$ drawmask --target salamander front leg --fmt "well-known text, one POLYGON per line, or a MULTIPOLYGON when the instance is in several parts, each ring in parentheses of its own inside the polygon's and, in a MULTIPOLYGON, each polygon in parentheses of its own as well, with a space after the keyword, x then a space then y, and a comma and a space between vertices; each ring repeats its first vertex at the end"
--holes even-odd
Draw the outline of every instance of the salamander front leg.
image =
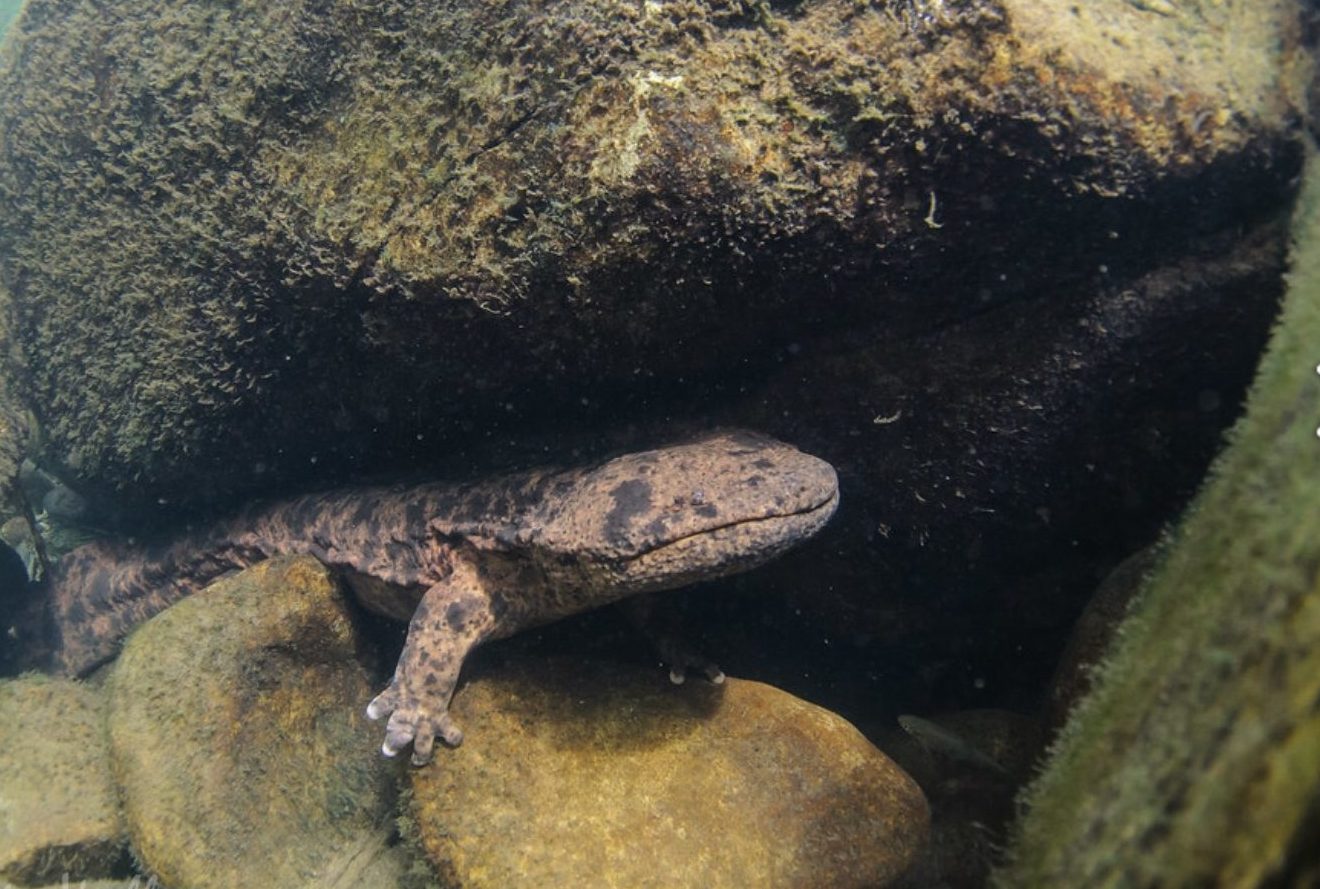
POLYGON ((405 646, 389 686, 369 703, 366 716, 374 721, 389 715, 382 751, 388 757, 395 756, 411 743, 413 747, 412 764, 421 766, 430 760, 436 734, 452 747, 462 743, 463 733, 452 721, 448 709, 463 662, 469 651, 489 636, 495 623, 489 600, 474 581, 473 572, 457 572, 451 578, 428 589, 411 618, 405 646))

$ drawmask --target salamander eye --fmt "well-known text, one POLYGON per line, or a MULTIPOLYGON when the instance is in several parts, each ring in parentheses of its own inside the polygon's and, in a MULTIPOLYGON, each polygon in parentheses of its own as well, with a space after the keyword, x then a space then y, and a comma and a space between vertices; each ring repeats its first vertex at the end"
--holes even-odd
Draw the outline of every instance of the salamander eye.
POLYGON ((694 489, 689 495, 685 496, 680 494, 673 497, 672 503, 674 508, 693 507, 703 507, 706 503, 706 498, 703 490, 699 489, 694 489))

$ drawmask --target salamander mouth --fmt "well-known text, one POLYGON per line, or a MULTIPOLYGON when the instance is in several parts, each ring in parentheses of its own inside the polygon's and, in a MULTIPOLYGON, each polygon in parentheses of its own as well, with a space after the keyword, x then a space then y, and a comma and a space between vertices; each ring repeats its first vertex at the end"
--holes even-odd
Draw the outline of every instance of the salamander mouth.
POLYGON ((655 543, 638 551, 632 558, 640 558, 670 547, 678 546, 696 539, 734 531, 792 527, 800 530, 794 536, 794 542, 807 539, 826 523, 836 510, 839 500, 839 494, 836 487, 816 504, 796 510, 740 519, 696 530, 688 534, 655 543))
POLYGON ((813 505, 794 511, 748 518, 712 526, 656 544, 617 563, 619 568, 629 579, 629 585, 640 591, 674 588, 751 569, 767 562, 791 548, 811 538, 828 522, 838 505, 839 492, 835 489, 813 505))

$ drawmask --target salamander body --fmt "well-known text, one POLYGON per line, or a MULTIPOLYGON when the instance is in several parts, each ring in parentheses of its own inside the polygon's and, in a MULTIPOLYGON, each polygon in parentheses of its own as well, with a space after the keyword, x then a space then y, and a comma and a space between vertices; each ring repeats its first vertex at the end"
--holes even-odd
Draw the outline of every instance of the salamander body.
POLYGON ((83 675, 112 657, 133 627, 222 576, 278 554, 309 553, 341 572, 357 598, 371 611, 409 621, 407 641, 392 680, 367 708, 372 719, 389 717, 383 751, 393 756, 412 743, 415 764, 429 760, 436 736, 455 746, 463 737, 447 711, 463 660, 474 646, 549 621, 644 593, 673 588, 755 567, 816 533, 834 513, 838 498, 837 478, 831 465, 766 436, 729 430, 686 443, 621 456, 579 469, 535 471, 469 483, 344 489, 252 508, 202 531, 154 547, 95 542, 67 554, 53 571, 49 598, 55 635, 54 667, 64 675, 83 675))

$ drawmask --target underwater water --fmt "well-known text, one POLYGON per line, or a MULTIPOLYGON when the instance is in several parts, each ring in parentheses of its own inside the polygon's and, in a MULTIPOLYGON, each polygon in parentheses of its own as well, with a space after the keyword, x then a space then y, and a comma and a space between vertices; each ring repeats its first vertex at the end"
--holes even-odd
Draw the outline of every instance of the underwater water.
POLYGON ((887 887, 1320 886, 1314 814, 1320 810, 1320 374, 1313 93, 1317 12, 1296 0, 893 0, 783 3, 289 4, 36 0, 0 11, 0 886, 887 887))
POLYGON ((0 0, 0 36, 3 36, 12 22, 17 16, 22 6, 22 0, 0 0))

